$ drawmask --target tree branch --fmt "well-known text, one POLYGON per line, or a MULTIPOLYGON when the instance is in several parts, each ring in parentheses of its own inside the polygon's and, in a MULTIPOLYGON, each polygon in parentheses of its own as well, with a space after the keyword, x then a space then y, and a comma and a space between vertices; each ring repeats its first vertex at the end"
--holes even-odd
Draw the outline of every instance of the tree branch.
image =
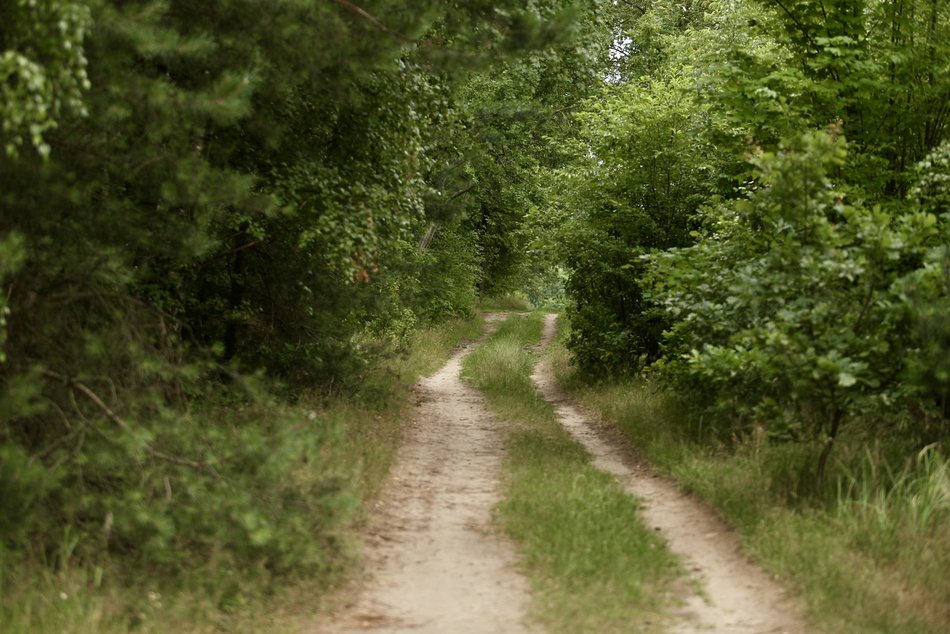
MULTIPOLYGON (((106 404, 93 390, 83 383, 74 379, 46 369, 43 373, 44 378, 62 383, 73 390, 77 390, 85 396, 112 422, 121 429, 127 432, 131 431, 129 425, 106 404)), ((155 449, 146 443, 143 448, 150 455, 161 460, 175 464, 201 470, 206 470, 210 467, 203 463, 170 455, 155 449)))
POLYGON ((392 30, 377 18, 370 13, 348 0, 329 0, 342 8, 351 12, 359 16, 369 22, 374 26, 392 36, 404 41, 413 41, 392 30))
POLYGON ((781 0, 770 0, 775 4, 780 7, 790 20, 793 22, 804 37, 811 45, 817 48, 817 44, 813 39, 803 23, 785 6, 781 0))

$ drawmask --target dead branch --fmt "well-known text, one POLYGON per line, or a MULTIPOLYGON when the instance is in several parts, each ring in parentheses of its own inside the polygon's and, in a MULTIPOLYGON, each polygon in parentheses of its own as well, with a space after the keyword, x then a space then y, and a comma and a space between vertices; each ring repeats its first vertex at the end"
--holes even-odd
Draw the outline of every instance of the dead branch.
MULTIPOLYGON (((93 390, 83 383, 74 379, 46 369, 43 373, 44 378, 62 383, 73 390, 77 390, 89 399, 93 404, 97 406, 108 419, 121 429, 127 432, 131 431, 129 425, 108 406, 93 390)), ((143 448, 149 455, 166 462, 201 470, 208 470, 209 466, 203 463, 175 456, 156 450, 146 443, 143 448)), ((74 399, 73 406, 80 411, 74 399)))
POLYGON ((47 378, 61 382, 71 388, 79 391, 83 394, 99 408, 112 422, 125 431, 129 431, 129 427, 125 421, 112 411, 89 387, 82 383, 73 379, 52 371, 47 370, 42 374, 47 378))
POLYGON ((405 41, 413 41, 392 30, 377 18, 365 10, 358 6, 348 0, 330 0, 339 6, 359 16, 369 22, 374 26, 392 36, 405 41))

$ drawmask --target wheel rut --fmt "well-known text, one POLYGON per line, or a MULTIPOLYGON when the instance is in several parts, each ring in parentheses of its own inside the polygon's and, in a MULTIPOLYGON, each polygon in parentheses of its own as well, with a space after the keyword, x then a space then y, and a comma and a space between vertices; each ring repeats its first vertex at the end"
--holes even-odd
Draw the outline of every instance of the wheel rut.
MULTIPOLYGON (((683 493, 677 486, 653 473, 644 465, 635 463, 621 450, 603 438, 589 420, 559 388, 548 361, 544 360, 538 364, 532 377, 545 399, 553 405, 562 424, 592 455, 595 466, 615 476, 628 492, 643 502, 640 513, 647 525, 655 528, 665 540, 670 550, 679 557, 702 591, 689 596, 669 631, 673 634, 804 634, 809 631, 799 615, 799 608, 783 588, 762 570, 748 561, 740 551, 739 542, 733 531, 707 506, 683 493)), ((541 345, 546 348, 556 335, 556 315, 548 314, 541 345)))
MULTIPOLYGON (((517 557, 513 546, 491 526, 491 513, 498 502, 503 455, 503 430, 488 411, 480 394, 460 381, 461 363, 478 342, 459 350, 441 370, 418 384, 418 413, 408 425, 407 436, 365 532, 365 575, 344 608, 309 633, 351 633, 355 632, 445 634, 519 634, 530 631, 526 623, 528 593, 526 580, 515 570, 517 557)), ((615 476, 629 493, 642 501, 640 516, 664 538, 670 550, 680 558, 699 589, 675 612, 668 631, 672 634, 806 634, 799 607, 776 582, 742 555, 737 538, 709 507, 688 496, 604 438, 558 386, 547 359, 538 364, 532 377, 543 397, 554 406, 561 424, 592 454, 595 466, 615 476)), ((556 333, 556 315, 547 315, 540 349, 548 346, 556 333)), ((485 339, 506 314, 487 314, 485 339)))
MULTIPOLYGON (((317 632, 404 632, 440 634, 520 633, 527 631, 523 624, 527 603, 526 582, 514 569, 515 549, 490 526, 492 509, 500 499, 499 484, 504 450, 502 432, 485 406, 479 392, 463 384, 459 377, 462 360, 475 344, 458 351, 440 371, 420 382, 418 412, 408 427, 406 440, 397 454, 394 467, 376 505, 367 536, 364 557, 368 576, 351 605, 317 632)), ((504 314, 487 314, 487 336, 504 314)))

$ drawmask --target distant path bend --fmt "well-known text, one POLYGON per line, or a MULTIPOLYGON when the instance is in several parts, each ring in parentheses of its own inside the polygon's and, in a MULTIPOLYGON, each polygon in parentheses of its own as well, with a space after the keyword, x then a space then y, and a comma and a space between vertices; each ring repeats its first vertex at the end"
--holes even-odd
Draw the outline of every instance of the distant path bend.
MULTIPOLYGON (((642 501, 641 514, 648 526, 655 528, 700 584, 705 598, 698 593, 690 597, 670 631, 674 634, 804 634, 809 631, 800 617, 798 608, 782 587, 742 555, 735 533, 708 507, 685 494, 671 482, 658 477, 645 466, 634 464, 621 450, 602 438, 584 415, 558 386, 549 362, 546 358, 539 363, 532 377, 543 395, 555 408, 560 422, 592 455, 596 467, 615 476, 628 492, 642 501)), ((547 346, 556 334, 556 315, 549 313, 546 317, 542 345, 547 346)))

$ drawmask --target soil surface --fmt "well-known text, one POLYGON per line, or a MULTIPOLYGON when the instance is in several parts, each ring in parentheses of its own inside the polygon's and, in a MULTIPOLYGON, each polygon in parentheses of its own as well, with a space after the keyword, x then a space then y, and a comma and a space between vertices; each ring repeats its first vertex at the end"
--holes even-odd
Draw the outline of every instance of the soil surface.
MULTIPOLYGON (((459 377, 462 360, 476 343, 459 350, 438 373, 421 381, 417 389, 419 408, 375 509, 366 540, 364 563, 368 576, 345 612, 316 630, 320 632, 405 632, 438 634, 523 633, 527 601, 526 581, 514 570, 515 552, 512 546, 490 526, 492 509, 500 499, 498 488, 503 456, 503 433, 485 407, 480 393, 462 383, 459 377)), ((505 314, 490 314, 485 316, 489 333, 505 314)))
MULTIPOLYGON (((686 598, 686 604, 677 615, 681 618, 669 630, 675 634, 710 633, 735 634, 804 634, 808 630, 799 616, 799 607, 787 597, 784 589, 759 568, 748 562, 740 551, 737 537, 709 507, 683 493, 672 483, 659 477, 644 465, 638 464, 625 452, 601 436, 597 429, 558 387, 549 364, 546 359, 537 366, 533 377, 544 397, 555 406, 559 419, 572 436, 592 454, 595 466, 616 476, 628 492, 641 500, 641 515, 647 524, 657 530, 698 583, 700 592, 686 598)), ((547 346, 556 334, 556 315, 551 314, 546 317, 542 346, 547 346)))

